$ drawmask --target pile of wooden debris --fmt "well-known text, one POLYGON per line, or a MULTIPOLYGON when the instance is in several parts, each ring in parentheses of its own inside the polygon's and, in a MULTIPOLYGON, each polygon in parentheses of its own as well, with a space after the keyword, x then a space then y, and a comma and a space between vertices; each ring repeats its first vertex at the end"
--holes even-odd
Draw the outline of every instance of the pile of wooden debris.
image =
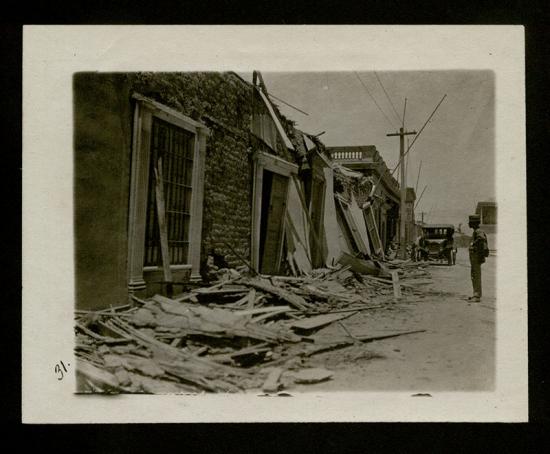
MULTIPOLYGON (((331 378, 332 372, 322 369, 300 369, 294 359, 381 338, 348 334, 338 338, 328 338, 314 334, 317 330, 363 311, 382 309, 404 295, 425 292, 424 286, 430 283, 429 275, 421 264, 410 262, 386 262, 383 272, 368 274, 353 261, 349 264, 332 269, 318 269, 304 277, 264 276, 240 273, 235 270, 220 270, 218 283, 208 287, 197 288, 172 298, 156 295, 146 301, 132 296, 135 304, 103 311, 76 311, 76 347, 78 392, 135 393, 156 393, 236 392, 248 389, 262 389, 267 392, 274 392, 292 383, 313 383, 331 378)), ((381 337, 390 337, 407 333, 397 331, 381 337)))

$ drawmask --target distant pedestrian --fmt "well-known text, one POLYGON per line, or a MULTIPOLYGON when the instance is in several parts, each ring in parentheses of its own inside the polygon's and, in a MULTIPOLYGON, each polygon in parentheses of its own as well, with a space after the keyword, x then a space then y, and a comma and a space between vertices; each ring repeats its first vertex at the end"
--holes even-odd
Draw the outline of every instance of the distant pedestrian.
POLYGON ((469 215, 469 227, 473 229, 472 238, 469 247, 469 255, 471 267, 471 277, 473 289, 473 296, 467 299, 473 302, 479 302, 482 296, 482 289, 481 266, 485 261, 489 254, 489 252, 486 233, 479 229, 480 223, 480 215, 469 215))

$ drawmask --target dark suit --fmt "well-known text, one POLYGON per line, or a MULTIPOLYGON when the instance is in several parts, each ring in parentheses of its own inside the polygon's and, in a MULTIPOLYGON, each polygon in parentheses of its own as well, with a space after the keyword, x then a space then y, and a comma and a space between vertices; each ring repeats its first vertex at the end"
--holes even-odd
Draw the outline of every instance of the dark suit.
POLYGON ((487 238, 485 233, 477 227, 473 232, 471 242, 469 248, 469 255, 471 267, 471 275, 474 297, 481 298, 482 294, 481 264, 485 262, 485 257, 484 253, 487 246, 487 238))

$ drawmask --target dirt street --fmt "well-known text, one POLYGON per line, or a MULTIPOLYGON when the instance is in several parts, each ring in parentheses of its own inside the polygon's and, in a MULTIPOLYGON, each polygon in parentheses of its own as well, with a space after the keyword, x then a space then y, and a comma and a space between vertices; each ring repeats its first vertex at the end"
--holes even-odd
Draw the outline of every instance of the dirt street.
MULTIPOLYGON (((482 267, 483 290, 484 294, 481 303, 469 303, 464 299, 472 293, 467 249, 459 249, 456 266, 433 265, 428 268, 435 281, 431 288, 443 293, 424 297, 408 296, 388 309, 362 312, 343 321, 347 329, 356 336, 384 334, 389 332, 425 329, 425 332, 355 345, 344 349, 326 353, 304 360, 304 364, 311 367, 324 367, 334 372, 334 379, 313 385, 298 385, 292 389, 299 391, 360 391, 409 390, 417 392, 491 390, 494 385, 495 339, 495 283, 496 257, 490 256, 482 267)), ((324 329, 321 333, 342 335, 346 332, 337 322, 324 329)))

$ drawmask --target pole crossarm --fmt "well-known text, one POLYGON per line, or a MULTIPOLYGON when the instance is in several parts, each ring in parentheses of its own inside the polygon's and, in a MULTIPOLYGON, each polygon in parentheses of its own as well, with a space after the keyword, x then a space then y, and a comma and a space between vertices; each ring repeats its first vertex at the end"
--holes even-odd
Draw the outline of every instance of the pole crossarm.
POLYGON ((405 131, 403 132, 389 133, 385 135, 389 137, 394 136, 413 135, 417 134, 417 132, 415 131, 405 131))

